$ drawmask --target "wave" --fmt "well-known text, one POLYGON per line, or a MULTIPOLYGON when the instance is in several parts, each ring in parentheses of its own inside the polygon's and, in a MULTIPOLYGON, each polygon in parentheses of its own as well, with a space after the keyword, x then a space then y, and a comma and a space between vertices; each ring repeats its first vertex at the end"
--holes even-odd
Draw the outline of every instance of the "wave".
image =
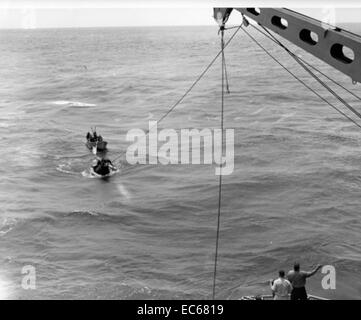
POLYGON ((86 210, 82 211, 83 210, 78 211, 77 210, 73 211, 67 214, 68 215, 73 215, 90 216, 107 216, 106 214, 102 214, 98 212, 89 210, 90 211, 86 210))
POLYGON ((79 210, 65 211, 58 211, 48 212, 47 216, 36 218, 32 221, 36 220, 40 222, 47 222, 53 224, 57 224, 59 221, 61 224, 68 223, 63 219, 70 219, 70 224, 74 224, 74 220, 79 220, 97 223, 100 222, 105 223, 116 224, 114 225, 120 224, 132 227, 132 228, 140 223, 139 216, 133 213, 127 212, 126 210, 119 212, 115 214, 84 208, 80 208, 79 210))
POLYGON ((14 218, 5 217, 0 224, 0 236, 3 236, 12 230, 15 226, 17 222, 18 221, 14 218))
POLYGON ((81 172, 73 171, 72 172, 71 165, 70 163, 67 163, 63 164, 59 164, 56 168, 57 171, 68 174, 75 175, 81 174, 79 173, 81 172))
POLYGON ((95 107, 96 105, 97 104, 87 103, 76 101, 60 100, 58 101, 54 101, 50 103, 52 104, 61 106, 76 107, 95 107))

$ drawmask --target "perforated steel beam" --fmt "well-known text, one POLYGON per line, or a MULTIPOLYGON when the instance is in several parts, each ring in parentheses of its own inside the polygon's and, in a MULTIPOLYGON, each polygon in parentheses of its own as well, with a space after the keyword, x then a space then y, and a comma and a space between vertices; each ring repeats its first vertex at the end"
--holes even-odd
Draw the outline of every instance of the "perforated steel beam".
MULTIPOLYGON (((255 21, 259 24, 269 29, 333 67, 350 77, 355 82, 361 82, 361 37, 348 31, 333 27, 323 23, 320 21, 301 14, 288 9, 280 8, 233 8, 245 16, 255 21)), ((225 8, 215 8, 215 16, 217 12, 224 12, 225 8)))

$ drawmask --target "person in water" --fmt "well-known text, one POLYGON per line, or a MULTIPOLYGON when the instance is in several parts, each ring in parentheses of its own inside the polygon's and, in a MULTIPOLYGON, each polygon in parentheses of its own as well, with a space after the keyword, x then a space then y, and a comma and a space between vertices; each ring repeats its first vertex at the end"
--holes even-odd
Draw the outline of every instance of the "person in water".
POLYGON ((285 278, 285 274, 284 270, 280 270, 279 273, 279 278, 275 280, 271 280, 270 284, 271 288, 274 298, 274 300, 289 300, 289 295, 293 289, 291 283, 286 279, 285 278))
POLYGON ((316 266, 313 270, 309 272, 300 270, 300 266, 299 262, 294 264, 294 269, 288 272, 287 278, 290 282, 292 285, 293 289, 291 293, 291 300, 307 300, 308 297, 307 294, 305 286, 306 284, 306 279, 312 276, 317 273, 317 271, 323 266, 321 265, 316 266))
POLYGON ((93 163, 93 168, 94 172, 100 175, 104 175, 103 176, 108 174, 112 171, 110 170, 117 170, 109 159, 101 158, 102 159, 97 158, 99 159, 95 159, 93 163))

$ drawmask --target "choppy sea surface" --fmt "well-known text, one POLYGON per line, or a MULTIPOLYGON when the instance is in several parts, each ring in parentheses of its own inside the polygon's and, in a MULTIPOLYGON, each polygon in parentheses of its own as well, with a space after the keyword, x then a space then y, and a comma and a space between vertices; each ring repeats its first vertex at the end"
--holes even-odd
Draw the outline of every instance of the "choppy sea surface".
MULTIPOLYGON (((129 165, 124 156, 129 143, 125 138, 128 130, 135 128, 147 129, 149 120, 157 120, 185 91, 219 50, 219 36, 215 27, 97 28, 87 29, 0 30, 0 132, 2 152, 0 162, 0 298, 24 299, 150 299, 211 298, 212 289, 218 195, 218 181, 214 165, 129 165), (107 180, 92 178, 88 171, 94 157, 85 146, 85 134, 94 125, 108 143, 110 159, 120 156, 116 163, 121 171, 107 180), (23 290, 21 269, 27 265, 34 266, 36 271, 36 290, 23 290)), ((268 280, 276 277, 279 269, 290 270, 295 260, 305 269, 309 269, 318 263, 335 266, 337 273, 337 290, 323 290, 321 284, 323 274, 319 273, 308 281, 308 292, 325 297, 347 299, 361 298, 361 198, 361 132, 355 125, 345 119, 294 80, 240 31, 226 50, 227 68, 231 92, 225 99, 225 128, 235 128, 235 166, 233 174, 224 177, 217 282, 217 298, 237 299, 245 294, 269 294, 268 280)), ((159 128, 220 128, 220 60, 181 104, 160 124, 159 128)), ((303 79, 326 96, 331 97, 279 48, 255 32, 250 30, 271 52, 303 79)), ((290 44, 297 53, 360 96, 360 85, 353 86, 350 79, 290 44)), ((344 98, 356 108, 360 108, 360 102, 348 93, 344 98)), ((361 35, 361 25, 349 25, 349 29, 361 35)), ((227 37, 235 30, 228 30, 227 37)))

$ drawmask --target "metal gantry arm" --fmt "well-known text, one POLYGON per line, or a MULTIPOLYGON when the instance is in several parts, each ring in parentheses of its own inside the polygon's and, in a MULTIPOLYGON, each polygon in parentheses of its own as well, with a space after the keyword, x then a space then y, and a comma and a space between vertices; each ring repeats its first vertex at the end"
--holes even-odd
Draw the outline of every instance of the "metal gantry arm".
MULTIPOLYGON (((260 25, 269 29, 333 67, 351 78, 353 82, 361 82, 361 37, 345 30, 325 24, 320 21, 291 10, 282 8, 233 8, 235 10, 239 11, 242 15, 255 21, 260 25)), ((214 11, 216 20, 221 21, 222 19, 227 20, 232 8, 215 8, 214 11)))

